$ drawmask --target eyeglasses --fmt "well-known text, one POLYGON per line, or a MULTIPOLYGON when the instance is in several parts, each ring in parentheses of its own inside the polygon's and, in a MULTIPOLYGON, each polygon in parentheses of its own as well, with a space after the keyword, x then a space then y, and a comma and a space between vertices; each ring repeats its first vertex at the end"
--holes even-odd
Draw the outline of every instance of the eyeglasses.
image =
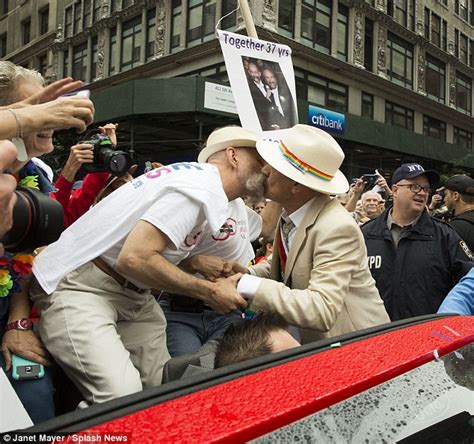
POLYGON ((421 186, 418 184, 396 184, 397 188, 398 187, 402 186, 409 187, 412 192, 414 193, 418 193, 422 191, 428 194, 431 190, 430 187, 425 187, 421 186))

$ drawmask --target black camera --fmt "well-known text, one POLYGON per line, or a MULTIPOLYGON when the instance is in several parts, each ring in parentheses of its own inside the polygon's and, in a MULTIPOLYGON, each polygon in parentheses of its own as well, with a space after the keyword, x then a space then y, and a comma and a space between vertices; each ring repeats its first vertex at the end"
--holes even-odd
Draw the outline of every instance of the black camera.
POLYGON ((375 183, 378 179, 380 177, 376 174, 365 174, 362 176, 362 180, 368 184, 366 185, 375 185, 375 183))
POLYGON ((126 174, 132 162, 130 154, 124 151, 116 150, 114 145, 108 136, 101 134, 95 134, 91 139, 80 142, 83 143, 92 145, 93 155, 93 162, 89 164, 85 163, 82 167, 84 171, 88 173, 103 172, 108 172, 115 176, 122 176, 126 174))
POLYGON ((6 250, 13 253, 31 250, 40 246, 47 245, 57 240, 63 231, 63 209, 60 203, 35 189, 19 186, 14 193, 17 195, 17 201, 13 209, 13 224, 12 228, 4 237, 2 241, 6 250))

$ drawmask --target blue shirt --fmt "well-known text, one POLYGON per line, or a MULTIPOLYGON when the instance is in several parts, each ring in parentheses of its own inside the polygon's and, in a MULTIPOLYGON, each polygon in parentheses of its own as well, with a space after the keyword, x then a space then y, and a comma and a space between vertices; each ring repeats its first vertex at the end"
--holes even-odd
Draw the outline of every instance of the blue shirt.
POLYGON ((474 268, 472 268, 448 294, 439 308, 438 313, 455 313, 465 315, 474 315, 474 268))

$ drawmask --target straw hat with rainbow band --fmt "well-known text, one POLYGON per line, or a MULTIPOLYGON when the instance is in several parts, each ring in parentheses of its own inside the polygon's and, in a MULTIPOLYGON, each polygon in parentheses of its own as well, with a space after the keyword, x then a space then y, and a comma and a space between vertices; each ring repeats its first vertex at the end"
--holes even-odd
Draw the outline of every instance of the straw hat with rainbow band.
POLYGON ((345 176, 339 169, 345 157, 341 148, 334 138, 324 131, 307 125, 299 124, 289 129, 278 131, 279 140, 271 139, 261 139, 257 141, 257 151, 265 161, 282 174, 291 179, 305 186, 321 193, 335 195, 342 194, 348 191, 349 184, 345 176))

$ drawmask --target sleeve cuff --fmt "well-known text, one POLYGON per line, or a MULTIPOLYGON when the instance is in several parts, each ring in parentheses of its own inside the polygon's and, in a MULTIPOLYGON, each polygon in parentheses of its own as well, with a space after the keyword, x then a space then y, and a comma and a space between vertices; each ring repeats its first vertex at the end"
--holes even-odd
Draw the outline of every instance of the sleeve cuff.
POLYGON ((261 282, 262 278, 246 274, 242 276, 238 283, 237 290, 241 295, 245 299, 248 301, 252 301, 254 297, 261 282))

